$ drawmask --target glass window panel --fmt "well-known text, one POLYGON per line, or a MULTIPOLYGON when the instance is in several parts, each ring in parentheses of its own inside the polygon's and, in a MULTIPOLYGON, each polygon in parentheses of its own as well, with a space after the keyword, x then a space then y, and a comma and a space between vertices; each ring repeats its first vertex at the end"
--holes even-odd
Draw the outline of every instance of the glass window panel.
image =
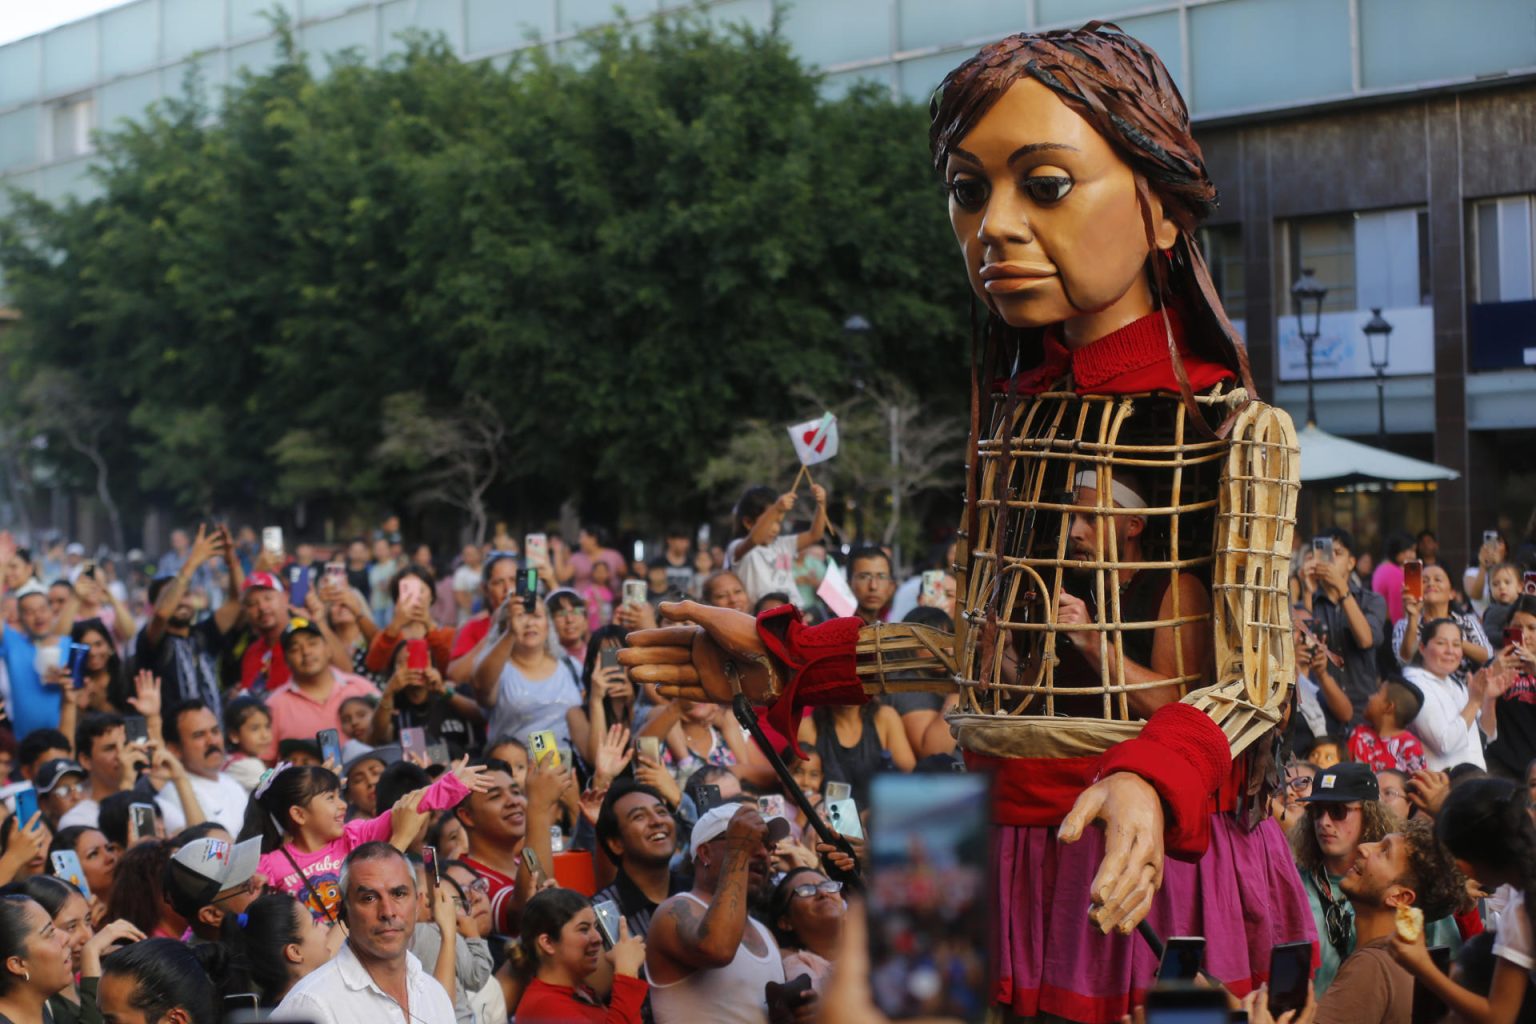
POLYGON ((224 15, 222 3, 211 3, 206 0, 161 0, 163 40, 161 50, 162 59, 175 60, 219 44, 224 36, 224 15))
POLYGON ((811 65, 826 66, 887 54, 890 48, 891 30, 888 5, 872 6, 862 0, 819 0, 813 3, 799 3, 787 9, 782 32, 797 55, 811 65))
POLYGON ((98 29, 97 19, 92 18, 55 29, 43 35, 43 87, 45 96, 89 86, 96 79, 96 68, 98 29))
POLYGON ((1486 303, 1501 301, 1499 282, 1498 204, 1495 200, 1476 203, 1477 260, 1478 264, 1476 301, 1486 303))
POLYGON ((414 26, 429 34, 440 33, 445 36, 450 47, 462 54, 464 38, 460 0, 412 0, 415 13, 414 26))
POLYGON ((1240 319, 1246 317, 1245 300, 1245 265, 1240 224, 1200 228, 1199 241, 1202 254, 1210 270, 1213 283, 1229 318, 1240 319))
POLYGON ((961 3, 937 3, 932 0, 898 0, 899 46, 902 50, 920 49, 984 37, 1000 37, 1028 30, 1028 0, 967 0, 961 3))
POLYGON ((536 32, 548 36, 553 30, 550 3, 546 0, 534 3, 509 3, 505 0, 468 0, 466 10, 466 52, 472 54, 502 51, 522 47, 527 43, 531 34, 536 32))
POLYGON ((1289 276, 1283 285, 1285 293, 1281 298, 1281 307, 1289 313, 1294 307, 1288 290, 1305 268, 1311 268, 1317 281, 1329 290, 1322 307, 1325 312, 1356 310, 1354 238, 1355 219, 1353 213, 1300 219, 1290 222, 1290 247, 1289 276))
POLYGON ((1500 288, 1501 302, 1528 300, 1533 297, 1530 203, 1526 196, 1500 199, 1498 203, 1500 288))
POLYGON ((957 50, 901 62, 898 66, 898 77, 902 95, 906 98, 926 105, 934 91, 942 81, 945 75, 974 53, 973 50, 957 50))
POLYGON ((1418 305, 1420 301, 1418 215, 1416 208, 1359 213, 1355 226, 1355 270, 1357 297, 1360 309, 1409 307, 1418 305))
POLYGON ((156 6, 154 0, 142 0, 105 11, 101 16, 101 36, 110 42, 101 52, 101 66, 103 77, 107 78, 144 69, 154 64, 158 58, 157 45, 156 6))
POLYGON ((863 68, 824 76, 821 86, 821 94, 828 99, 835 100, 845 95, 857 83, 870 83, 887 88, 891 87, 894 70, 889 64, 877 67, 863 68))
POLYGON ((264 13, 274 8, 281 8, 296 16, 297 0, 228 0, 230 14, 229 39, 241 39, 256 35, 265 35, 272 31, 269 19, 264 13))
POLYGON ((40 194, 46 199, 56 202, 72 195, 83 201, 100 194, 100 186, 87 174, 91 161, 87 158, 54 165, 44 168, 41 173, 40 194))
POLYGON ((337 13, 358 5, 359 0, 303 0, 303 12, 306 20, 323 18, 337 13))
POLYGON ((22 40, 0 48, 0 106, 8 106, 36 98, 38 94, 41 46, 41 39, 35 38, 22 40))
POLYGON ((1071 23, 1071 27, 1076 27, 1083 22, 1095 18, 1102 18, 1124 11, 1151 6, 1152 2, 1132 0, 1038 0, 1038 14, 1041 26, 1061 27, 1061 23, 1071 23))
POLYGON ((1190 8, 1188 12, 1193 82, 1187 94, 1196 114, 1289 103, 1311 98, 1349 94, 1352 87, 1348 0, 1289 0, 1285 4, 1264 0, 1229 0, 1190 8))
POLYGON ((770 27, 772 19, 772 0, 726 0, 711 6, 709 10, 709 18, 712 24, 719 26, 737 24, 744 24, 758 30, 764 30, 770 27))
POLYGON ((1430 264, 1429 229, 1428 210, 1421 209, 1416 214, 1417 230, 1417 255, 1419 288, 1418 305, 1432 305, 1432 272, 1430 264))
POLYGON ((1362 85, 1372 88, 1487 74, 1536 65, 1535 25, 1529 0, 1385 0, 1359 0, 1362 85))
POLYGON ((357 50, 365 61, 373 56, 374 16, 372 10, 362 10, 336 18, 308 25, 303 29, 302 42, 310 68, 316 76, 327 74, 331 59, 340 57, 345 51, 357 50))
POLYGON ((263 73, 278 62, 279 56, 275 37, 268 37, 253 41, 231 49, 228 54, 230 73, 232 79, 236 78, 240 70, 247 70, 255 74, 263 73))
POLYGON ((622 7, 627 18, 631 20, 646 17, 656 12, 656 0, 555 0, 557 8, 557 28, 560 33, 567 33, 594 26, 615 21, 615 7, 622 7))
POLYGON ((105 129, 117 129, 119 119, 137 120, 146 107, 161 96, 159 72, 151 73, 120 80, 104 86, 99 90, 100 108, 100 124, 105 129))
POLYGON ((1115 19, 1123 30, 1152 49, 1164 63, 1169 73, 1188 101, 1188 84, 1185 79, 1182 40, 1178 12, 1171 11, 1142 17, 1115 19))
POLYGON ((92 151, 90 134, 94 127, 93 116, 95 103, 87 96, 52 105, 50 112, 51 160, 65 160, 88 154, 92 151))
POLYGON ((38 107, 31 106, 0 116, 0 170, 38 163, 38 107))
POLYGON ((410 7, 414 0, 396 0, 380 7, 383 47, 385 54, 403 52, 404 46, 399 35, 412 27, 410 7))

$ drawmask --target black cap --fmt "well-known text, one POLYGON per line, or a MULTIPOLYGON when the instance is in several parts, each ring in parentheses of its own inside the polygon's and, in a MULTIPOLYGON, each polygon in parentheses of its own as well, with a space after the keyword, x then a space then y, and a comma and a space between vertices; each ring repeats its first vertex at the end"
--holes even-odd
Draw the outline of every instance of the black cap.
POLYGON ((296 617, 291 617, 280 636, 280 644, 285 650, 291 643, 293 638, 301 633, 308 633, 318 637, 323 637, 323 633, 318 625, 307 617, 296 617))
POLYGON ((1379 800, 1379 787, 1376 777, 1368 765, 1357 762, 1345 762, 1319 772, 1313 779, 1310 793, 1302 802, 1320 802, 1341 803, 1379 800))
POLYGON ((83 777, 87 775, 85 769, 75 761, 65 758, 59 758, 45 762, 34 775, 33 788, 40 794, 46 794, 52 791, 64 777, 70 774, 77 774, 83 777))

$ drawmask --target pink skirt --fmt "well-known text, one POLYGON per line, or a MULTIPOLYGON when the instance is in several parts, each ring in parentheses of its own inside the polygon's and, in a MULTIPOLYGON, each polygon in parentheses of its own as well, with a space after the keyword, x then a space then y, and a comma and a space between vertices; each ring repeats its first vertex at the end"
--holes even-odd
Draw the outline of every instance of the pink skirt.
MULTIPOLYGON (((1055 827, 997 826, 994 837, 1000 906, 997 1002, 1026 1017, 1049 1014, 1086 1024, 1116 1023, 1143 1001, 1156 973, 1157 963, 1142 936, 1101 935, 1088 917, 1090 884, 1103 856, 1102 832, 1090 828, 1074 846, 1057 844, 1055 827)), ((1267 980, 1270 954, 1274 945, 1318 939, 1300 878, 1281 830, 1270 819, 1246 833, 1229 813, 1212 817, 1211 846, 1197 863, 1167 859, 1163 884, 1147 918, 1159 937, 1200 936, 1207 938, 1204 969, 1241 997, 1267 980)))

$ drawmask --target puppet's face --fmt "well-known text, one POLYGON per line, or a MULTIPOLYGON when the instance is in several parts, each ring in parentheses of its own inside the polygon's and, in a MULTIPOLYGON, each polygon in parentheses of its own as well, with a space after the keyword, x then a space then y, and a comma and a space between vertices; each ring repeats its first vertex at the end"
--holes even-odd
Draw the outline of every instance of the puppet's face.
MULTIPOLYGON (((944 173, 950 192, 949 213, 973 289, 1004 321, 1017 328, 1063 323, 1068 346, 1088 343, 1152 311, 1153 305, 1143 266, 1149 253, 1132 170, 1092 125, 1036 80, 1024 79, 1012 85, 950 152, 944 173)), ((1171 248, 1178 234, 1154 193, 1152 209, 1157 248, 1171 248)))

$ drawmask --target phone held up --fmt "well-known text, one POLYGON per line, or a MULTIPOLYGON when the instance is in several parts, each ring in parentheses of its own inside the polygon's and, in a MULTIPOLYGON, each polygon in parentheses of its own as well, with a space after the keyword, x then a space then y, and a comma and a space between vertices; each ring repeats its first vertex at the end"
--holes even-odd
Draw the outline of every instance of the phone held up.
POLYGON ((1404 590, 1416 600, 1422 600, 1423 594, 1423 582, 1422 578, 1423 562, 1418 560, 1409 560, 1403 564, 1404 590))

